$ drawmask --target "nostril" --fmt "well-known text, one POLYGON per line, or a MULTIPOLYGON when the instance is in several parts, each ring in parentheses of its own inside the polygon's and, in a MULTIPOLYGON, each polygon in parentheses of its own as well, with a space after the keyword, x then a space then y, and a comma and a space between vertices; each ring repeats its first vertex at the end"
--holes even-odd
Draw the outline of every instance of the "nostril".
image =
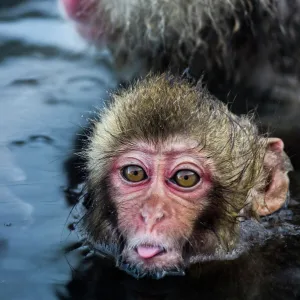
POLYGON ((140 218, 143 223, 147 223, 147 220, 146 216, 142 211, 140 214, 140 218))
POLYGON ((148 214, 146 210, 145 209, 141 209, 140 212, 141 217, 144 219, 146 218, 148 214))
POLYGON ((147 224, 152 223, 156 223, 163 219, 165 216, 165 215, 163 211, 158 211, 153 213, 149 213, 144 211, 141 211, 140 214, 140 218, 143 223, 147 224))
POLYGON ((156 221, 159 221, 163 219, 164 218, 164 214, 161 210, 160 212, 157 212, 155 216, 156 221))

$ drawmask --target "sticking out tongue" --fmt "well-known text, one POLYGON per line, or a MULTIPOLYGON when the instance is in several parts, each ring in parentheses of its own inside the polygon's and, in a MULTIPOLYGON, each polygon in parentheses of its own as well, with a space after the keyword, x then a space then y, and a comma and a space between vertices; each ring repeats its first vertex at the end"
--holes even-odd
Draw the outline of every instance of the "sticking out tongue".
POLYGON ((162 252, 162 248, 157 246, 141 246, 143 245, 139 246, 138 245, 137 250, 138 254, 143 258, 151 258, 158 254, 158 253, 162 252))

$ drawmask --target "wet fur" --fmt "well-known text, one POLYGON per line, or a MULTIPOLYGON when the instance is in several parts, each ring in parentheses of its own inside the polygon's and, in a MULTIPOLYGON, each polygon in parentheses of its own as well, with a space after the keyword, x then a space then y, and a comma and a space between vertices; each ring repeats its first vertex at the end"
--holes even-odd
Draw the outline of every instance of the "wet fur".
POLYGON ((152 66, 159 57, 166 59, 169 66, 174 69, 184 69, 188 66, 195 71, 195 75, 219 69, 227 79, 233 78, 236 83, 246 78, 248 82, 253 84, 256 78, 249 77, 248 71, 257 76, 260 69, 260 75, 268 75, 263 84, 276 80, 276 73, 289 75, 289 70, 298 73, 299 66, 298 59, 300 49, 297 45, 300 37, 299 25, 300 21, 300 1, 296 0, 289 1, 259 0, 230 0, 226 1, 212 0, 162 0, 158 1, 134 0, 104 0, 99 2, 99 11, 96 15, 106 17, 108 35, 117 35, 117 42, 112 44, 112 48, 115 53, 126 53, 133 56, 140 52, 153 58, 152 66))

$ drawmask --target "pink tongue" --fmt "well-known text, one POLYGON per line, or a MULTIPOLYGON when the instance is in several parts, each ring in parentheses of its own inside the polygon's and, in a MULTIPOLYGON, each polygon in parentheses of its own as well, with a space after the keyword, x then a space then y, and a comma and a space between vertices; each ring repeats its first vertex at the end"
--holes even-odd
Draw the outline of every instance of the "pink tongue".
POLYGON ((152 246, 138 246, 137 249, 138 254, 143 258, 149 258, 153 257, 157 254, 161 252, 161 248, 160 247, 152 246))

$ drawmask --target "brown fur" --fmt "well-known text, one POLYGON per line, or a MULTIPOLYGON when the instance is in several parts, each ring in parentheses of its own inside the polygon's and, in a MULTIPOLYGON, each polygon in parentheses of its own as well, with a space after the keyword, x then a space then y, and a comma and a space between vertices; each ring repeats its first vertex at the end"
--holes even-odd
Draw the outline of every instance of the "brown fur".
MULTIPOLYGON (((213 186, 209 196, 209 207, 201 217, 194 223, 192 233, 186 238, 190 241, 185 250, 190 255, 187 264, 212 257, 222 257, 236 246, 239 235, 239 218, 247 219, 257 215, 253 203, 264 203, 264 191, 268 184, 269 175, 272 170, 263 167, 268 148, 267 139, 259 135, 256 127, 248 116, 239 117, 229 112, 226 106, 209 94, 200 84, 196 87, 180 79, 167 75, 160 76, 151 76, 117 95, 113 95, 113 101, 101 114, 100 120, 95 122, 94 129, 90 137, 90 143, 83 155, 87 161, 87 192, 86 203, 87 211, 83 219, 83 229, 88 235, 89 241, 94 245, 109 245, 110 250, 116 258, 120 255, 120 245, 123 237, 118 228, 117 211, 115 205, 111 199, 110 186, 108 178, 112 162, 122 151, 124 146, 134 147, 136 141, 140 141, 155 144, 174 138, 182 140, 189 138, 198 141, 197 151, 204 153, 207 160, 213 165, 214 171, 212 180, 213 186)), ((284 176, 289 169, 289 165, 283 171, 284 176)))

